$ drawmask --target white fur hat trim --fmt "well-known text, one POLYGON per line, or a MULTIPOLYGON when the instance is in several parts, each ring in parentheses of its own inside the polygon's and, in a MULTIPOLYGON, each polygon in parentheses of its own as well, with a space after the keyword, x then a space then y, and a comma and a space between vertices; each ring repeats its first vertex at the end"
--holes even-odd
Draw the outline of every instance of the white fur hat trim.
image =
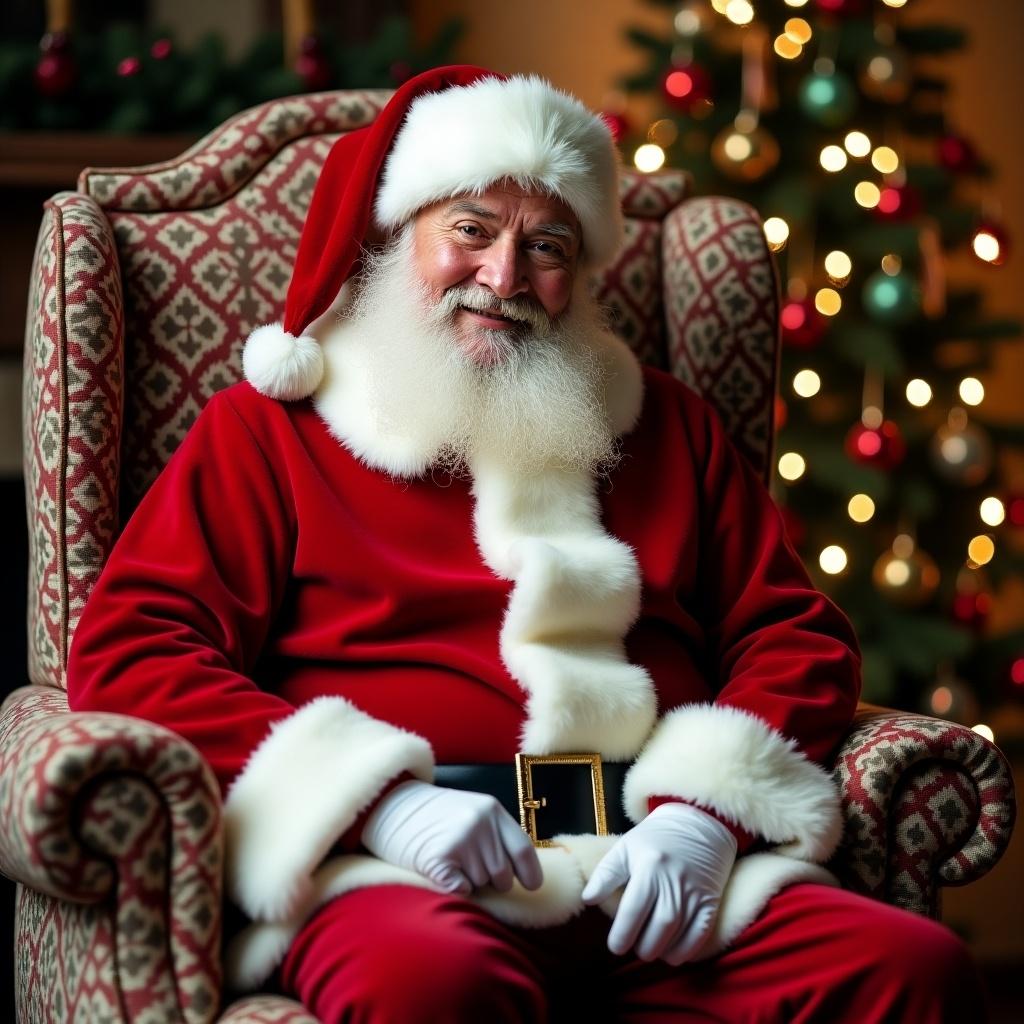
POLYGON ((507 79, 490 78, 418 97, 412 104, 385 165, 377 195, 375 211, 379 226, 390 229, 408 221, 417 211, 438 200, 461 194, 478 194, 499 180, 510 179, 561 198, 578 216, 583 232, 582 263, 591 269, 611 263, 621 245, 622 219, 618 189, 619 157, 606 123, 577 100, 536 76, 514 76, 507 79))

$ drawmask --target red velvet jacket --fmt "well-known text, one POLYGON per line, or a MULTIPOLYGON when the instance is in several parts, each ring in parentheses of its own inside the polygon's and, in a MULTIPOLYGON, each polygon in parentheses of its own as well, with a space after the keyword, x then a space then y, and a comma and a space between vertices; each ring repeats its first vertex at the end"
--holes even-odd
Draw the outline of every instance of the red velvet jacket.
MULTIPOLYGON (((486 566, 473 538, 471 481, 440 474, 397 480, 358 461, 330 432, 310 400, 287 404, 263 397, 244 381, 214 396, 126 525, 85 608, 71 645, 66 681, 72 709, 124 712, 164 724, 200 748, 227 793, 272 731, 317 697, 345 698, 330 706, 342 717, 280 741, 282 765, 299 751, 310 759, 309 779, 358 775, 360 758, 343 765, 315 754, 322 736, 351 737, 355 749, 383 751, 393 739, 404 748, 367 771, 374 777, 332 812, 331 836, 311 824, 318 848, 339 836, 401 771, 429 778, 429 750, 408 747, 408 733, 427 739, 438 763, 512 760, 523 719, 523 693, 501 660, 499 634, 511 587, 486 566)), ((787 538, 777 509, 757 475, 732 445, 711 406, 669 375, 646 369, 640 423, 624 438, 623 459, 599 491, 604 526, 634 550, 642 578, 641 614, 626 637, 628 659, 647 670, 655 684, 663 736, 643 796, 691 799, 770 842, 804 844, 820 861, 838 839, 833 810, 777 826, 806 795, 790 781, 794 764, 816 773, 809 784, 818 799, 832 783, 820 769, 849 726, 859 693, 859 654, 849 621, 811 582, 787 538), (695 746, 722 765, 722 783, 685 760, 695 746), (742 774, 761 771, 753 755, 765 754, 776 775, 762 792, 742 774), (664 715, 675 708, 678 729, 670 734, 664 715)), ((296 768, 296 792, 274 795, 282 805, 302 794, 306 776, 296 768)))

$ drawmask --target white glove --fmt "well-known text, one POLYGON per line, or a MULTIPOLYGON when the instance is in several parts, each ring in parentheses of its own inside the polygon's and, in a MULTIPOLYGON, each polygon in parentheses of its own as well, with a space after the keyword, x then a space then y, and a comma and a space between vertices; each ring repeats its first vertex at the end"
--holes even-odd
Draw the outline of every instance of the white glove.
POLYGON ((686 803, 664 803, 622 836, 597 865, 581 895, 586 904, 598 904, 609 898, 619 887, 626 886, 607 937, 609 951, 620 956, 633 948, 641 960, 661 959, 674 966, 685 962, 701 947, 713 927, 719 911, 722 893, 735 861, 738 840, 716 817, 686 803))
POLYGON ((448 892, 468 893, 487 884, 506 892, 513 887, 513 873, 526 889, 538 889, 544 880, 538 856, 529 837, 493 796, 450 789, 414 780, 401 783, 383 797, 366 822, 361 835, 362 843, 381 860, 419 872, 448 892))

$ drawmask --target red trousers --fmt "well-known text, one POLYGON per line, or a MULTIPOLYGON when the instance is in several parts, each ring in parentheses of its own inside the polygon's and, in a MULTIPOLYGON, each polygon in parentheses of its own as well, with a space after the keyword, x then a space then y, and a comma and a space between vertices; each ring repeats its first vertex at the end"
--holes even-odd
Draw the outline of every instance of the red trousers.
POLYGON ((399 885, 368 888, 336 898, 309 921, 294 942, 280 972, 284 990, 304 1003, 325 1024, 369 1022, 376 1024, 432 1024, 566 1021, 679 1022, 789 1022, 922 1024, 985 1021, 987 1013, 980 980, 964 946, 945 926, 845 891, 805 883, 782 890, 728 951, 708 963, 678 966, 611 955, 604 946, 610 919, 594 908, 564 926, 541 930, 511 929, 464 899, 399 885))

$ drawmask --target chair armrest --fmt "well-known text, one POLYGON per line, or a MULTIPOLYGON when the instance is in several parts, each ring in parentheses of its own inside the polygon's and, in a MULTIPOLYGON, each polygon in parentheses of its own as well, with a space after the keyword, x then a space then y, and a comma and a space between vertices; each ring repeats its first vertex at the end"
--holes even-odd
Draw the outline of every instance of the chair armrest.
POLYGON ((862 705, 837 755, 834 776, 840 790, 845 821, 844 841, 831 866, 845 886, 913 911, 938 918, 941 885, 964 885, 981 877, 993 867, 1007 847, 1015 819, 1015 796, 1010 766, 995 744, 962 725, 921 715, 862 705))
POLYGON ((13 692, 0 709, 0 870, 36 892, 27 895, 40 915, 19 916, 19 941, 37 941, 41 955, 74 962, 83 950, 52 949, 65 941, 61 927, 48 940, 43 932, 56 920, 70 929, 69 939, 89 944, 89 954, 114 969, 109 981, 130 1018, 144 1007, 190 1024, 209 1021, 219 1001, 223 845, 220 794, 214 775, 197 750, 170 730, 124 715, 69 712, 63 691, 33 685, 13 692), (98 931, 72 924, 80 919, 66 903, 103 903, 99 916, 110 924, 98 931), (60 901, 47 907, 39 902, 48 896, 60 901))
POLYGON ((319 1024, 318 1019, 298 1003, 292 1000, 277 996, 259 995, 245 998, 231 1004, 217 1020, 217 1024, 319 1024))
POLYGON ((115 881, 109 858, 122 859, 140 839, 142 806, 113 806, 114 792, 141 782, 150 787, 169 819, 177 862, 171 870, 190 876, 198 871, 204 885, 215 886, 219 900, 221 868, 220 794, 215 778, 197 750, 170 730, 139 719, 107 713, 70 713, 64 692, 47 687, 31 686, 14 691, 0 709, 0 870, 16 880, 57 898, 77 902, 96 902, 108 896, 115 881))

